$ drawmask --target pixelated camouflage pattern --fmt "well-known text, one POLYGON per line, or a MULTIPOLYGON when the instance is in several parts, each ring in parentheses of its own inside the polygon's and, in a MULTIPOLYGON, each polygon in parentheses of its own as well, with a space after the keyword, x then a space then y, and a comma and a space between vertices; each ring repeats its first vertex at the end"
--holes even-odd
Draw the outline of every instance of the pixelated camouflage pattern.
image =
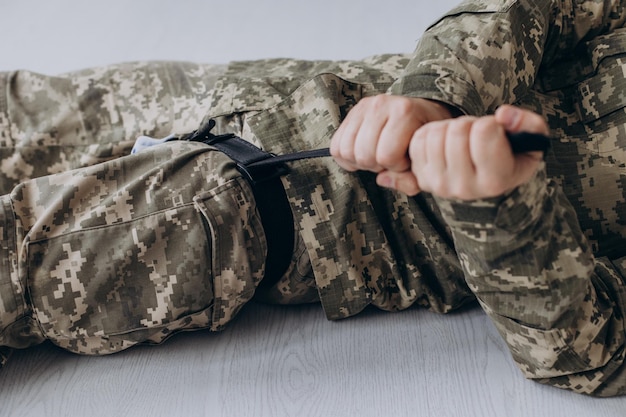
POLYGON ((26 71, 0 73, 0 195, 7 194, 18 183, 25 180, 90 165, 129 154, 137 135, 161 137, 174 133, 186 133, 196 128, 206 113, 208 94, 216 79, 223 71, 224 65, 206 65, 178 62, 137 62, 84 70, 53 77, 26 71))
MULTIPOLYGON (((252 296, 263 275, 265 251, 265 237, 248 183, 241 177, 232 161, 223 154, 201 143, 177 142, 81 169, 43 177, 20 183, 8 197, 16 217, 14 233, 18 250, 12 257, 15 297, 29 297, 20 303, 27 308, 15 314, 33 318, 44 337, 71 351, 86 354, 104 354, 121 350, 139 342, 160 342, 175 331, 198 328, 221 329, 252 296)), ((2 325, 14 320, 25 340, 21 317, 12 318, 3 310, 2 325)), ((33 331, 33 342, 40 342, 40 333, 33 331)), ((8 325, 2 335, 15 334, 8 325)))
MULTIPOLYGON (((3 187, 14 190, 3 198, 4 265, 1 321, 3 346, 26 347, 47 338, 72 351, 87 354, 111 353, 140 342, 160 342, 178 330, 207 327, 216 331, 229 322, 252 295, 263 273, 265 243, 247 187, 228 158, 199 144, 166 144, 136 155, 127 155, 132 141, 139 134, 161 135, 182 130, 197 120, 200 106, 217 122, 215 133, 233 132, 276 153, 327 146, 330 136, 350 108, 364 95, 383 93, 398 76, 410 57, 387 54, 355 62, 276 60, 234 63, 227 67, 191 67, 183 74, 196 74, 202 91, 219 79, 203 100, 181 87, 188 100, 180 108, 186 119, 172 113, 158 125, 148 123, 166 105, 177 100, 167 88, 156 106, 145 102, 151 95, 140 87, 144 79, 157 81, 173 64, 140 64, 91 70, 52 78, 24 72, 9 74, 4 89, 12 91, 2 116, 6 123, 7 148, 22 158, 22 148, 36 148, 38 165, 25 158, 15 179, 8 169, 3 187), (110 85, 110 77, 126 86, 120 99, 116 88, 103 103, 117 102, 106 110, 82 114, 80 104, 89 105, 88 95, 76 95, 77 86, 110 85), (85 156, 75 141, 90 143, 88 150, 106 146, 105 158, 85 156), (58 98, 57 105, 44 108, 31 98, 35 95, 58 98), (25 118, 17 109, 30 107, 37 117, 25 118), (110 121, 112 108, 128 117, 110 121), (46 134, 57 143, 32 139, 46 134), (31 79, 26 85, 15 79, 31 79)), ((296 165, 284 182, 295 210, 297 237, 292 262, 284 277, 258 297, 269 301, 283 303, 319 301, 320 296, 330 319, 354 315, 370 303, 388 310, 400 310, 416 303, 444 312, 472 300, 447 234, 431 199, 411 199, 376 187, 371 176, 346 174, 327 158, 296 165)))
POLYGON ((175 132, 187 132, 197 127, 206 112, 208 93, 225 66, 162 62, 121 64, 51 77, 24 71, 0 74, 0 151, 5 154, 0 170, 2 238, 0 242, 2 269, 0 276, 0 324, 1 364, 7 360, 11 347, 23 348, 49 338, 58 344, 81 354, 109 353, 139 342, 160 342, 177 330, 205 327, 219 331, 251 297, 263 273, 265 241, 247 183, 241 179, 229 158, 201 144, 172 145, 137 156, 128 155, 138 134, 161 136, 175 132))
MULTIPOLYGON (((291 173, 282 179, 293 211, 297 230, 307 249, 320 299, 328 318, 339 319, 355 315, 369 305, 392 311, 401 310, 416 304, 445 313, 474 299, 465 283, 448 234, 432 202, 422 197, 416 199, 376 187, 373 175, 365 173, 355 174, 344 172, 329 158, 296 162, 291 165, 291 173)), ((332 135, 349 110, 362 98, 369 95, 384 93, 399 75, 409 59, 401 55, 383 55, 356 62, 318 62, 287 60, 272 60, 231 64, 217 83, 212 95, 211 114, 216 119, 246 112, 240 134, 245 138, 277 154, 327 147, 332 135)))
POLYGON ((626 104, 624 97, 626 58, 625 1, 590 0, 574 2, 534 0, 504 1, 466 1, 430 28, 421 41, 406 73, 391 87, 394 93, 433 98, 459 106, 466 113, 479 115, 492 113, 501 103, 514 103, 545 115, 555 139, 546 159, 546 167, 529 183, 502 199, 468 202, 437 200, 451 230, 468 284, 501 333, 523 373, 529 378, 578 392, 602 396, 626 394, 626 326, 623 319, 626 306, 626 278, 624 263, 626 256, 626 104))

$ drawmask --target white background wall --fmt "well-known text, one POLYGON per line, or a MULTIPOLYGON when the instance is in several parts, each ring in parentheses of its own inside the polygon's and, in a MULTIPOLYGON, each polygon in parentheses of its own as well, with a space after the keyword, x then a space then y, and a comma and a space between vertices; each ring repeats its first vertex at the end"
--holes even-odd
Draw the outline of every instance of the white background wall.
POLYGON ((435 2, 420 0, 318 0, 305 2, 290 0, 227 0, 223 1, 179 0, 108 0, 104 1, 70 0, 0 0, 0 70, 27 69, 52 74, 85 67, 124 61, 150 59, 174 59, 216 63, 234 60, 270 57, 292 57, 318 59, 357 59, 374 54, 388 52, 411 52, 417 39, 429 23, 460 0, 440 0, 435 2))

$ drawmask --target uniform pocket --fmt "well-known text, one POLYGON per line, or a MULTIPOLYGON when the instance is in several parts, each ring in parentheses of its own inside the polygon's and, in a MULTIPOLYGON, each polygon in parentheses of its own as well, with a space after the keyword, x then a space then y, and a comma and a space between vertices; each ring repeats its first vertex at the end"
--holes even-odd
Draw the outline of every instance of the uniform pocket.
POLYGON ((267 247, 265 235, 250 187, 244 178, 236 178, 215 189, 198 195, 194 200, 196 206, 203 216, 211 244, 210 255, 214 286, 214 302, 210 330, 220 330, 235 317, 245 303, 253 297, 257 287, 263 277, 267 247))
POLYGON ((577 102, 581 120, 595 129, 600 126, 599 119, 610 116, 602 125, 609 125, 624 121, 623 110, 626 105, 626 98, 623 93, 626 86, 626 56, 619 56, 610 58, 604 61, 596 74, 580 83, 577 88, 577 102), (619 111, 618 118, 611 115, 619 111))
POLYGON ((206 234, 203 217, 193 204, 156 212, 127 222, 87 229, 47 239, 28 243, 27 258, 29 267, 28 286, 35 314, 45 335, 60 346, 76 352, 90 354, 110 353, 143 341, 160 341, 179 328, 208 327, 213 298, 210 255, 211 246, 206 234))
POLYGON ((605 36, 600 36, 586 44, 587 58, 591 65, 591 72, 589 77, 579 83, 574 91, 576 105, 581 119, 584 123, 589 125, 594 132, 600 130, 604 127, 611 127, 624 122, 623 110, 626 105, 626 99, 623 94, 626 83, 626 30, 622 29, 605 36))

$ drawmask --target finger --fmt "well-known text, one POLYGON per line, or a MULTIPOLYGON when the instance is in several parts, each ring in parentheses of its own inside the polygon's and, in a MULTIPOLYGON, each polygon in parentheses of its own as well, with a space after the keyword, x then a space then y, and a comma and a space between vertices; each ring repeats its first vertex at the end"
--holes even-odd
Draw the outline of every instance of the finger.
POLYGON ((384 168, 378 164, 376 155, 381 135, 385 125, 388 124, 388 120, 387 113, 382 111, 378 112, 374 111, 369 113, 367 117, 363 119, 355 139, 353 147, 354 159, 356 165, 363 169, 373 172, 381 172, 384 168))
MULTIPOLYGON (((495 114, 496 121, 501 124, 507 132, 515 133, 522 132, 538 133, 548 136, 550 134, 548 125, 543 116, 528 110, 509 105, 499 107, 495 114)), ((528 180, 537 168, 543 157, 543 152, 529 152, 518 156, 517 155, 514 175, 517 179, 518 185, 528 180)))
POLYGON ((515 163, 515 158, 507 138, 504 127, 492 116, 487 116, 476 120, 472 125, 469 135, 469 150, 475 169, 475 173, 473 185, 474 197, 490 197, 499 195, 511 186, 515 163))
POLYGON ((350 111, 346 117, 334 134, 331 140, 330 147, 330 153, 338 164, 344 169, 350 171, 356 171, 357 167, 354 162, 354 145, 360 124, 362 119, 362 114, 358 111, 350 111))
POLYGON ((423 157, 425 161, 420 175, 417 175, 418 181, 422 190, 444 196, 448 194, 447 179, 447 164, 445 152, 447 130, 450 123, 436 123, 430 124, 430 128, 426 132, 427 134, 424 140, 423 157))
POLYGON ((344 126, 345 120, 338 128, 334 133, 332 137, 329 145, 329 149, 331 154, 334 158, 341 158, 340 147, 340 143, 343 138, 345 129, 344 126))
POLYGON ((495 115, 496 121, 503 126, 506 131, 512 133, 523 132, 538 133, 548 135, 549 131, 548 126, 543 117, 536 113, 510 105, 503 105, 496 110, 495 115))
POLYGON ((432 122, 421 127, 413 134, 409 147, 409 156, 411 163, 411 171, 414 177, 416 178, 420 188, 423 192, 425 190, 422 183, 427 184, 427 177, 424 173, 426 169, 427 162, 425 147, 426 149, 427 138, 431 129, 436 122, 432 122))
POLYGON ((399 172, 410 170, 410 160, 408 156, 408 152, 409 144, 414 133, 423 123, 418 116, 422 112, 413 100, 403 100, 391 102, 393 108, 390 112, 389 120, 384 126, 381 132, 380 137, 376 151, 376 159, 378 164, 388 170, 399 172))
POLYGON ((498 122, 495 117, 484 117, 474 122, 470 135, 470 150, 476 169, 475 192, 477 197, 492 197, 503 194, 529 180, 537 168, 541 159, 541 152, 534 152, 523 154, 513 154, 512 150, 507 138, 504 126, 498 122))
POLYGON ((476 119, 472 117, 464 117, 456 119, 450 123, 446 133, 445 148, 445 155, 448 183, 448 187, 449 197, 465 198, 473 192, 473 185, 471 179, 475 177, 475 167, 471 157, 470 146, 470 134, 472 125, 476 119))
POLYGON ((383 187, 393 189, 411 196, 418 194, 420 191, 419 185, 416 178, 411 171, 397 172, 385 170, 379 173, 376 178, 376 181, 378 185, 383 187))

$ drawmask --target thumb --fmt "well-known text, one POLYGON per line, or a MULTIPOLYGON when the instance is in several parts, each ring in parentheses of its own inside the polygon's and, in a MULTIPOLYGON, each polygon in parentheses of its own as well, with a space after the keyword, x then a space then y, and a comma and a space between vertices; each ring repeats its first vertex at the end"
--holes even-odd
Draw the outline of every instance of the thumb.
POLYGON ((548 135, 549 133, 548 125, 541 115, 534 112, 510 105, 503 105, 496 110, 495 115, 496 121, 503 126, 506 131, 511 133, 526 132, 548 135))
MULTIPOLYGON (((504 105, 497 109, 495 115, 496 122, 500 123, 507 132, 514 133, 524 132, 549 135, 549 129, 547 124, 543 117, 534 112, 509 105, 504 105)), ((529 181, 536 171, 543 157, 543 153, 539 151, 534 151, 515 155, 514 172, 512 178, 514 178, 513 185, 517 186, 529 181)))
POLYGON ((420 191, 418 183, 416 178, 411 171, 397 172, 396 171, 384 170, 377 174, 376 181, 379 186, 396 190, 411 196, 418 194, 420 191))

